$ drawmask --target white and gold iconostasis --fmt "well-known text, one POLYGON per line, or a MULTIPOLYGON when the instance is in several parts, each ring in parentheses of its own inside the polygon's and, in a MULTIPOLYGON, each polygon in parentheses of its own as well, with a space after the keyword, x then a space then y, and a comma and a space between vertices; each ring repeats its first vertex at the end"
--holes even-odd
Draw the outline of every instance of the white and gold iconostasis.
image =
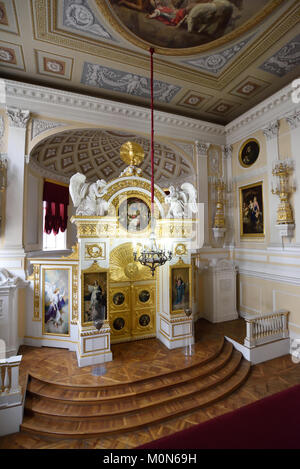
MULTIPOLYGON (((132 267, 132 249, 144 234, 125 236, 115 232, 118 220, 111 215, 101 221, 76 218, 74 207, 70 203, 67 233, 67 251, 46 253, 42 249, 42 200, 43 180, 48 178, 67 185, 71 175, 85 166, 87 174, 98 166, 94 163, 98 157, 101 170, 110 166, 115 172, 101 173, 111 189, 108 201, 111 206, 126 191, 126 198, 135 197, 147 203, 150 197, 150 187, 146 159, 142 177, 128 178, 124 187, 117 185, 126 180, 118 177, 122 170, 115 163, 119 158, 119 147, 113 148, 112 133, 123 142, 131 136, 142 145, 148 140, 149 130, 148 114, 136 107, 89 97, 78 100, 76 95, 48 88, 42 103, 38 92, 45 91, 37 86, 13 83, 5 80, 7 113, 3 106, 0 110, 3 124, 1 151, 8 160, 7 187, 1 199, 2 211, 0 265, 25 282, 16 289, 23 301, 18 300, 18 330, 15 336, 15 349, 21 344, 65 347, 77 352, 80 365, 111 359, 110 342, 157 336, 168 347, 183 346, 190 329, 183 312, 174 311, 170 306, 170 286, 176 275, 172 270, 180 260, 190 269, 187 275, 191 278, 191 304, 195 319, 204 317, 213 322, 233 319, 248 312, 262 313, 284 308, 290 311, 290 334, 300 338, 299 296, 300 270, 299 189, 291 191, 288 198, 293 219, 288 227, 276 223, 280 199, 276 192, 280 177, 273 174, 275 161, 291 160, 295 163, 288 177, 288 190, 296 186, 300 179, 297 153, 299 146, 299 107, 290 99, 292 90, 290 85, 225 127, 157 111, 155 140, 157 145, 155 205, 160 217, 156 226, 158 241, 164 240, 173 253, 172 261, 159 268, 154 278, 140 268, 132 267), (164 191, 172 184, 179 185, 187 180, 195 185, 201 210, 196 231, 197 244, 192 244, 191 227, 183 228, 166 219, 163 209, 164 191), (68 294, 68 328, 62 331, 54 324, 54 332, 43 329, 43 287, 48 280, 56 281, 55 274, 62 281, 68 294), (98 334, 82 313, 84 294, 82 283, 84 275, 90 281, 101 272, 99 280, 108 282, 108 320, 98 334), (242 205, 253 203, 254 195, 260 208, 259 224, 248 216, 242 205), (258 155, 248 163, 247 148, 250 140, 258 143, 258 155), (101 155, 97 153, 97 133, 101 132, 101 155), (101 108, 101 113, 94 110, 97 103, 101 108), (57 275, 50 269, 62 269, 57 275), (180 177, 180 169, 188 170, 180 177), (104 153, 108 159, 101 163, 104 153), (78 243, 78 249, 69 250, 78 243)), ((8 322, 9 313, 5 311, 0 320, 8 322)))

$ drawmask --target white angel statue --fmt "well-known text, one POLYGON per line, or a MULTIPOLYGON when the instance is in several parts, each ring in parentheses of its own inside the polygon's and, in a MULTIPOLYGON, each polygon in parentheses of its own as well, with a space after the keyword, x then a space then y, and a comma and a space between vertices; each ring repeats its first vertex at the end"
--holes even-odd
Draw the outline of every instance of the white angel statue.
POLYGON ((65 291, 60 289, 48 282, 45 282, 45 287, 46 293, 50 301, 50 304, 45 314, 45 323, 48 323, 49 321, 53 322, 56 327, 62 325, 63 321, 61 311, 65 303, 64 299, 65 291))
POLYGON ((169 190, 170 194, 166 196, 165 200, 170 206, 167 214, 167 218, 182 218, 184 215, 188 217, 193 213, 197 213, 197 208, 196 199, 197 195, 196 190, 191 183, 183 183, 180 189, 173 186, 170 186, 169 190))
POLYGON ((107 184, 103 179, 97 181, 93 183, 86 183, 86 176, 80 173, 77 173, 71 177, 70 182, 70 193, 74 206, 77 207, 76 211, 76 215, 89 215, 102 216, 107 214, 108 205, 106 201, 102 199, 103 195, 107 192, 106 188, 107 184))

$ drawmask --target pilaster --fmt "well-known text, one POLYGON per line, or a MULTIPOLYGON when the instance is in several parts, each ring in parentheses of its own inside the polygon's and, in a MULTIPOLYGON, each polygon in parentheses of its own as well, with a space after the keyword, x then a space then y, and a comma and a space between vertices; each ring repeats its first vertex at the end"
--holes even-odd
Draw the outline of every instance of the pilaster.
POLYGON ((208 164, 207 162, 209 143, 205 143, 197 141, 195 143, 196 160, 197 182, 198 198, 197 203, 203 203, 204 209, 204 240, 203 247, 210 247, 209 238, 209 230, 208 207, 208 164))
POLYGON ((24 207, 24 181, 25 159, 26 127, 30 116, 30 111, 13 108, 7 108, 8 126, 9 124, 7 157, 8 163, 7 176, 6 207, 6 216, 4 234, 4 243, 3 247, 6 252, 10 251, 12 256, 24 254, 23 243, 23 229, 24 207))
POLYGON ((294 218, 296 230, 295 231, 295 241, 297 245, 300 245, 300 163, 299 159, 300 139, 300 110, 296 110, 285 118, 288 123, 290 128, 291 142, 291 148, 292 156, 294 163, 294 177, 297 182, 297 186, 298 186, 294 195, 294 201, 293 205, 294 211, 294 218))
POLYGON ((227 190, 228 190, 225 208, 226 220, 226 230, 225 247, 234 246, 234 217, 233 190, 232 162, 233 149, 232 145, 226 145, 222 147, 222 163, 224 170, 224 178, 227 185, 227 190))
POLYGON ((266 138, 267 160, 268 186, 269 208, 268 213, 265 212, 265 216, 268 216, 269 218, 270 235, 269 244, 277 246, 282 242, 279 235, 278 230, 275 229, 276 225, 277 215, 278 197, 271 193, 271 183, 273 179, 272 169, 275 161, 279 160, 278 145, 279 121, 275 120, 267 125, 263 130, 264 135, 266 138))

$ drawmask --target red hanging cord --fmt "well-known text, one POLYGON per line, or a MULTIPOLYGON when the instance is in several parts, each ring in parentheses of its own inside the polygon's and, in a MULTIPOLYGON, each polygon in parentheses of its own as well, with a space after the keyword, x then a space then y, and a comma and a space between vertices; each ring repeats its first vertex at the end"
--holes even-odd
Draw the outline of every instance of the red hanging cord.
POLYGON ((151 74, 150 84, 151 90, 151 209, 152 217, 154 214, 154 113, 153 80, 153 60, 154 48, 150 48, 150 52, 151 74))

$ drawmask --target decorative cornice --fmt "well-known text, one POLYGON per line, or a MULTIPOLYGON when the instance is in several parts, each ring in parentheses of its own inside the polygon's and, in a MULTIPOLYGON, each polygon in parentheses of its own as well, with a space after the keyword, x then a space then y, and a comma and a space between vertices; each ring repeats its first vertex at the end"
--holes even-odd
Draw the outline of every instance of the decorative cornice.
MULTIPOLYGON (((101 124, 103 119, 103 124, 115 126, 116 120, 122 118, 130 130, 148 132, 150 127, 150 114, 149 109, 99 98, 92 97, 50 88, 7 80, 3 80, 6 91, 6 104, 13 106, 17 104, 28 107, 32 112, 45 114, 46 105, 49 117, 57 114, 75 122, 76 120, 90 122, 94 124, 101 124), (73 113, 79 109, 80 113, 73 113)), ((181 132, 182 138, 194 140, 198 137, 202 138, 217 144, 225 143, 225 137, 224 126, 190 118, 183 117, 160 111, 155 112, 156 133, 162 135, 166 135, 178 138, 178 132, 181 132)))
POLYGON ((279 132, 279 125, 280 125, 278 120, 276 120, 274 121, 269 123, 268 126, 263 129, 263 133, 265 136, 267 140, 272 140, 272 139, 277 137, 279 132))
POLYGON ((291 115, 287 116, 286 115, 286 120, 288 123, 291 129, 291 130, 295 130, 300 124, 300 110, 295 110, 291 115))
POLYGON ((9 126, 11 127, 22 128, 26 129, 27 123, 30 117, 30 111, 28 110, 23 110, 16 108, 11 107, 10 109, 9 106, 6 110, 8 116, 9 122, 9 126))
POLYGON ((278 121, 296 109, 296 105, 292 100, 292 94, 294 90, 291 83, 281 90, 259 104, 233 121, 225 127, 225 131, 227 143, 234 143, 244 138, 250 134, 263 128, 266 122, 272 122, 275 116, 278 121))

